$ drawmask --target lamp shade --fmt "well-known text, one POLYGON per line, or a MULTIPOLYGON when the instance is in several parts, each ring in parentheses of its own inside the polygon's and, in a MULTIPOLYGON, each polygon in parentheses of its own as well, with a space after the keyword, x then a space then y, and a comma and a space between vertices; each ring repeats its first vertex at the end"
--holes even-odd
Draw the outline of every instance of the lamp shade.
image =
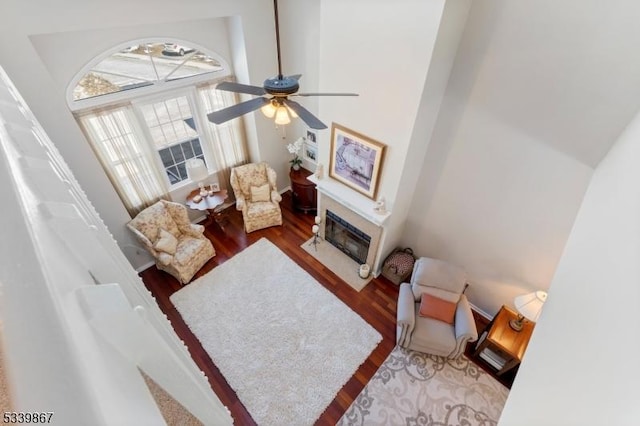
POLYGON ((514 302, 515 306, 519 313, 527 319, 533 322, 537 321, 540 315, 543 305, 547 298, 547 293, 543 291, 537 291, 515 297, 514 302))
POLYGON ((262 112, 266 117, 271 118, 275 117, 277 107, 272 104, 274 103, 269 103, 260 108, 262 112))
POLYGON ((204 161, 198 158, 192 158, 185 161, 187 172, 189 179, 195 182, 200 182, 204 180, 208 177, 208 171, 204 161))
POLYGON ((285 125, 290 123, 291 121, 288 112, 287 108, 283 106, 279 106, 276 111, 275 118, 275 123, 279 125, 285 125))

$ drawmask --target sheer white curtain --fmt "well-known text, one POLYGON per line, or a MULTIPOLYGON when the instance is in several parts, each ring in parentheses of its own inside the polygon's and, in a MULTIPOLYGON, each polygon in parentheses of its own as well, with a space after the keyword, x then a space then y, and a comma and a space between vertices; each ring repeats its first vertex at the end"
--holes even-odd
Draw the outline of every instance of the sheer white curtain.
POLYGON ((136 129, 136 120, 131 107, 127 105, 94 111, 78 117, 79 122, 111 181, 132 218, 139 212, 162 198, 168 198, 168 190, 165 178, 152 160, 152 156, 147 153, 147 144, 136 129))
MULTIPOLYGON (((212 138, 212 146, 218 167, 219 178, 226 186, 226 188, 230 188, 229 178, 231 168, 239 165, 246 164, 249 160, 246 139, 242 124, 241 117, 218 125, 206 120, 208 131, 212 138)), ((231 92, 216 90, 216 84, 198 87, 198 94, 205 114, 233 105, 237 103, 237 95, 231 92)), ((228 195, 232 196, 231 190, 228 195)))

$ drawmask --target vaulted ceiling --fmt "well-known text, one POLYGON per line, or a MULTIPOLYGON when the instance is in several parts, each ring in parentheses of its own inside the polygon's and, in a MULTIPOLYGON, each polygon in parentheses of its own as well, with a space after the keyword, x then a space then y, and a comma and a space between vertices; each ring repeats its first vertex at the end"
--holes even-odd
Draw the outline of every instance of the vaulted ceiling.
POLYGON ((469 81, 464 94, 470 102, 489 112, 524 133, 592 167, 598 163, 640 108, 640 56, 637 49, 640 38, 640 3, 624 0, 615 0, 606 2, 571 0, 560 2, 549 0, 510 1, 506 0, 474 1, 458 56, 458 62, 468 70, 469 81))

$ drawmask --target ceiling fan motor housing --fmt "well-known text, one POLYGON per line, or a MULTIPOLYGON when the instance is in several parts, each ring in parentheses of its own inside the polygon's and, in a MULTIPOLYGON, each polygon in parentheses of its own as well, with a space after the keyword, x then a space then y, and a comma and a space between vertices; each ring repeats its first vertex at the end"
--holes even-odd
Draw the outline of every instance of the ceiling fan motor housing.
POLYGON ((293 78, 288 77, 284 77, 280 78, 276 77, 265 80, 263 84, 264 90, 268 93, 272 95, 288 95, 293 94, 297 92, 299 88, 299 84, 297 80, 293 78))

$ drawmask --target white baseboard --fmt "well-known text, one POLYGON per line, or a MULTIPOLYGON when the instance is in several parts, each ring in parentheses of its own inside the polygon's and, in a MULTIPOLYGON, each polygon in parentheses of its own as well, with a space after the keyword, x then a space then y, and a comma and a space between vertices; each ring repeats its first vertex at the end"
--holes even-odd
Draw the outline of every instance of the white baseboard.
POLYGON ((486 318, 490 320, 492 320, 494 316, 492 315, 490 315, 483 310, 479 308, 475 305, 471 303, 469 303, 472 309, 486 318))
POLYGON ((138 272, 139 273, 149 268, 150 267, 155 265, 155 262, 153 261, 151 261, 135 269, 137 273, 138 272))

